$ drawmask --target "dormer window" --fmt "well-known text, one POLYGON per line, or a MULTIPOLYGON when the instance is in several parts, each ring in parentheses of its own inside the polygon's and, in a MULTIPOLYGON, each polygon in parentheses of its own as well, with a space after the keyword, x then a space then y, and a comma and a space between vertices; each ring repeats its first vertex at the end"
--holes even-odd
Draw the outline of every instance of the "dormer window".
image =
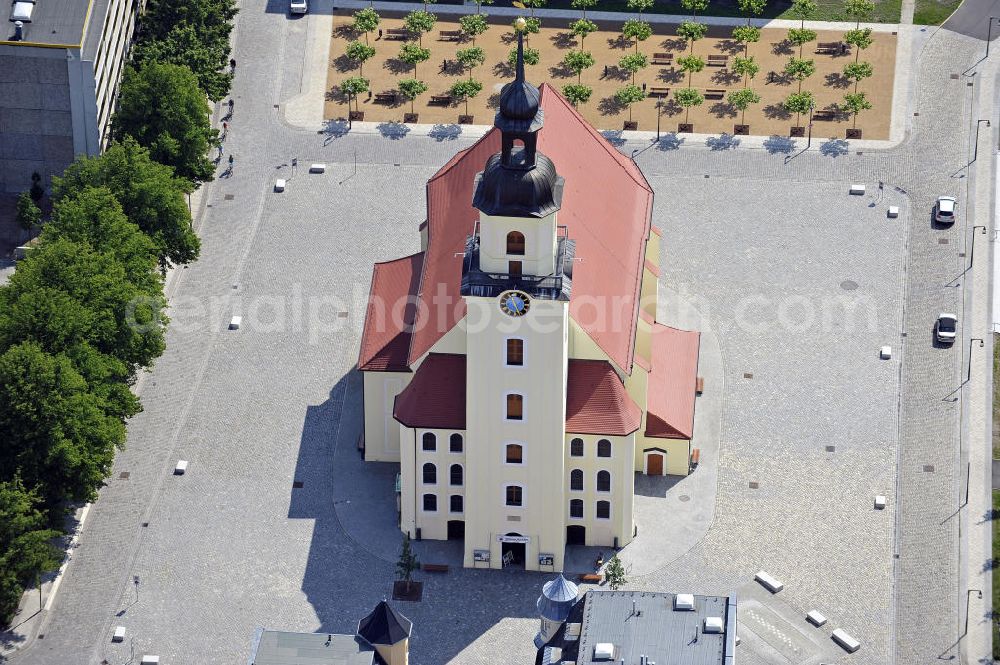
POLYGON ((510 255, 524 256, 525 252, 525 237, 523 233, 516 231, 512 231, 507 234, 506 241, 506 253, 510 255))

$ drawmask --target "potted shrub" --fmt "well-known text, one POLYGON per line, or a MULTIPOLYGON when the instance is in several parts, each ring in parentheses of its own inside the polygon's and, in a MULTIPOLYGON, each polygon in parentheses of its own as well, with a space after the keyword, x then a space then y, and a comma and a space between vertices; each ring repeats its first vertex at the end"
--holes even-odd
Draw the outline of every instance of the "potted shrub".
POLYGON ((704 101, 704 97, 700 91, 694 88, 689 87, 680 89, 675 91, 674 96, 678 104, 685 108, 686 114, 684 123, 679 123, 678 129, 678 133, 693 133, 694 130, 693 125, 689 121, 689 113, 691 107, 701 105, 704 101))
POLYGON ((791 128, 790 137, 800 137, 805 136, 805 128, 799 124, 802 114, 810 112, 814 104, 813 94, 808 91, 791 93, 784 101, 783 105, 786 110, 790 112, 796 113, 796 125, 791 128))
POLYGON ((465 102, 465 115, 459 115, 458 124, 473 124, 474 120, 474 116, 469 114, 468 107, 468 103, 469 99, 474 98, 482 91, 483 84, 476 79, 469 79, 457 82, 451 87, 450 92, 453 97, 465 102))
POLYGON ((860 112, 864 110, 868 110, 872 108, 872 104, 866 97, 864 92, 846 94, 842 108, 853 116, 853 127, 846 130, 846 138, 851 139, 858 139, 862 138, 862 130, 856 127, 857 117, 860 112))
POLYGON ((638 130, 638 123, 632 120, 632 116, 631 105, 645 99, 645 93, 640 87, 633 84, 629 84, 618 90, 614 95, 614 99, 618 104, 627 108, 629 112, 629 119, 623 123, 623 130, 638 130))
POLYGON ((412 78, 400 80, 397 85, 400 95, 405 99, 409 100, 411 104, 411 111, 404 114, 404 123, 415 123, 419 121, 419 116, 415 111, 414 104, 415 98, 428 90, 428 86, 422 81, 412 78))

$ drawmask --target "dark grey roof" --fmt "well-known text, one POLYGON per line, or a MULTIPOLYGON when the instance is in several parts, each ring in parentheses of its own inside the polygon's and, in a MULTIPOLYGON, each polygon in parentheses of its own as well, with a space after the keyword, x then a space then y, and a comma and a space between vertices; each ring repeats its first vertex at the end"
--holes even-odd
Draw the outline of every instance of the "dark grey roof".
POLYGON ((515 80, 505 84, 501 90, 497 113, 495 117, 495 126, 503 130, 512 131, 537 131, 543 124, 544 113, 540 109, 540 92, 538 88, 525 80, 523 53, 523 33, 518 32, 518 41, 515 80))
POLYGON ((389 606, 383 599, 371 613, 359 622, 358 635, 373 645, 390 645, 395 644, 409 637, 412 629, 412 622, 389 606))
POLYGON ((579 665, 619 663, 622 659, 628 664, 638 663, 641 654, 660 665, 679 663, 686 665, 732 665, 734 659, 736 626, 736 598, 732 597, 694 595, 694 611, 678 611, 673 608, 675 594, 638 592, 589 591, 573 608, 567 621, 550 642, 539 650, 536 663, 543 661, 545 646, 561 648, 563 662, 569 659, 579 665), (614 645, 614 660, 594 660, 594 647, 602 642, 614 645), (703 629, 705 617, 720 617, 726 630, 720 634, 705 633, 703 629), (576 622, 580 624, 579 637, 574 640, 568 627, 576 622))
POLYGON ((546 583, 543 587, 542 593, 538 600, 536 605, 539 615, 555 621, 564 621, 569 614, 578 597, 578 587, 560 574, 557 578, 546 583))
POLYGON ((531 217, 540 218, 560 210, 563 190, 563 180, 556 172, 555 166, 550 159, 540 152, 535 154, 535 167, 526 169, 517 167, 526 152, 523 148, 512 152, 513 168, 505 167, 501 162, 501 154, 496 154, 490 157, 477 183, 473 201, 473 205, 482 212, 494 216, 531 217))
MULTIPOLYGON (((89 7, 92 22, 101 27, 108 7, 106 2, 95 2, 91 9, 89 0, 37 0, 33 8, 31 23, 24 23, 22 43, 28 46, 32 43, 45 44, 62 44, 76 46, 82 43, 89 7)), ((10 14, 10 3, 6 2, 0 6, 6 14, 3 21, 6 25, 3 40, 10 40, 14 33, 14 24, 6 20, 10 14)))
POLYGON ((355 636, 323 633, 304 633, 258 630, 255 636, 250 665, 372 665, 377 662, 375 649, 363 640, 355 636))

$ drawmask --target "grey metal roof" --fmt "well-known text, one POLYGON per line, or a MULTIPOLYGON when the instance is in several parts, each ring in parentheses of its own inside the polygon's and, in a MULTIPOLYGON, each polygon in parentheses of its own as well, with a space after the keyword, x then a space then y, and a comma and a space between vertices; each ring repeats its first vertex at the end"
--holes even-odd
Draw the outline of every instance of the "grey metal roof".
POLYGON ((593 663, 618 663, 622 659, 629 664, 638 663, 642 654, 658 665, 722 665, 731 663, 736 623, 736 598, 694 595, 695 611, 676 611, 672 608, 675 594, 634 592, 591 591, 585 595, 576 663, 582 665, 593 663), (727 630, 721 634, 706 634, 703 630, 705 617, 721 617, 727 630), (614 644, 614 661, 594 660, 594 646, 600 643, 614 644))
POLYGON ((490 157, 476 185, 472 204, 482 212, 494 216, 527 217, 541 218, 557 211, 561 208, 564 181, 557 173, 554 165, 550 159, 540 152, 535 154, 535 167, 523 170, 519 165, 527 151, 520 149, 513 152, 514 167, 508 167, 503 164, 499 153, 490 157))
POLYGON ((357 634, 373 645, 390 645, 395 644, 409 637, 412 629, 412 623, 404 616, 395 610, 383 599, 372 612, 360 621, 357 634))
POLYGON ((254 646, 249 665, 372 665, 377 662, 375 649, 359 637, 347 635, 322 633, 305 633, 259 630, 254 639, 254 646))
MULTIPOLYGON (((102 22, 107 8, 107 3, 99 0, 37 0, 32 11, 32 22, 24 24, 22 43, 26 45, 37 44, 55 44, 77 46, 81 44, 89 12, 102 22), (91 4, 100 6, 91 8, 91 4)), ((14 24, 6 20, 10 14, 10 3, 4 3, 1 8, 6 14, 4 18, 5 28, 1 39, 10 40, 14 34, 14 24)))
POLYGON ((577 585, 567 580, 560 574, 557 578, 546 583, 543 587, 542 593, 537 602, 537 610, 540 615, 552 620, 559 621, 565 620, 578 598, 578 589, 577 585))

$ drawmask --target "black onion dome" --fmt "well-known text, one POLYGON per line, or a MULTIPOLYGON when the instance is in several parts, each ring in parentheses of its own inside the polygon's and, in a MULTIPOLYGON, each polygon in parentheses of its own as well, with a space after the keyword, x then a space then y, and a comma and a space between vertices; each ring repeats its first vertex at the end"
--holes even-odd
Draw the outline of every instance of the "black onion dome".
MULTIPOLYGON (((543 154, 537 152, 533 169, 506 168, 502 163, 500 154, 491 155, 477 181, 473 205, 487 215, 517 217, 543 217, 560 210, 564 181, 556 172, 553 162, 543 154)), ((513 152, 512 157, 515 161, 524 157, 524 149, 513 152)))
POLYGON ((515 79, 503 86, 500 93, 498 109, 495 119, 495 126, 503 130, 512 131, 536 131, 542 127, 544 114, 540 109, 540 92, 538 88, 525 80, 523 53, 523 33, 518 32, 518 41, 515 79))

